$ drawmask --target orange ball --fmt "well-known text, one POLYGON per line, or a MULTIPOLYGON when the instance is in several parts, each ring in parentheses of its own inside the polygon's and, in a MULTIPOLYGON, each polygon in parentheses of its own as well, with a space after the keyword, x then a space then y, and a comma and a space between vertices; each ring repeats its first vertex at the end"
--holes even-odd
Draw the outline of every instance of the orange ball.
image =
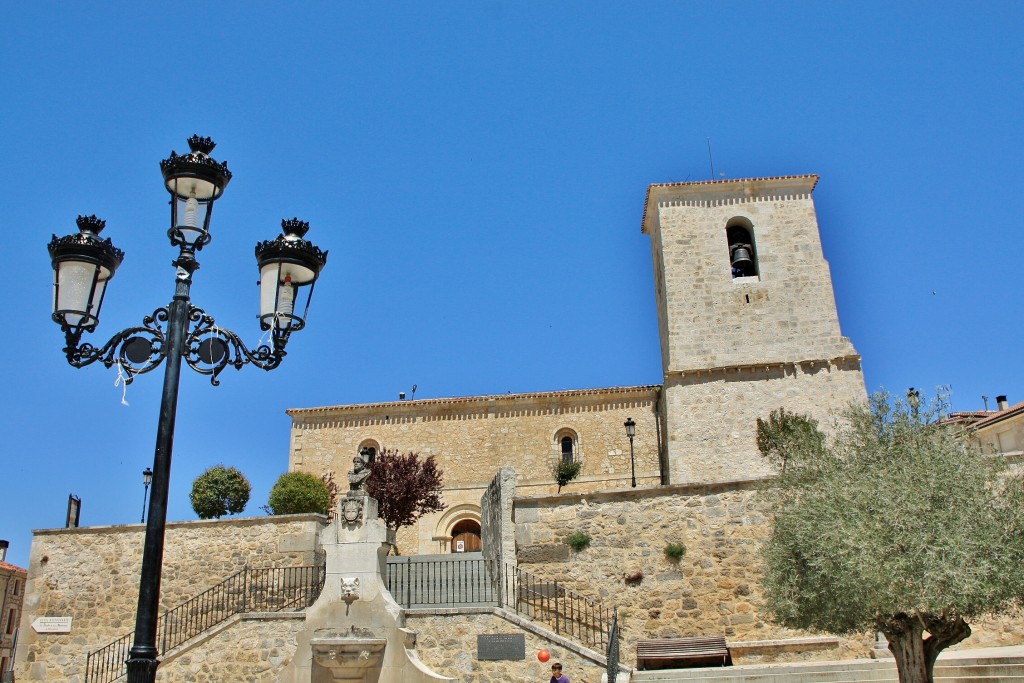
POLYGON ((550 659, 550 655, 549 651, 545 649, 541 649, 538 653, 537 657, 540 662, 546 662, 550 659))

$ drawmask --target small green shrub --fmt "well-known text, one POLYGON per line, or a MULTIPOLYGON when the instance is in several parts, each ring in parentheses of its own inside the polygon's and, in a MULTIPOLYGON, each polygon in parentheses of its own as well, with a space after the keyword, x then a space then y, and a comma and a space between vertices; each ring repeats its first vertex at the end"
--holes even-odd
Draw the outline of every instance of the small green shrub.
POLYGON ((678 562, 686 553, 686 546, 681 543, 668 543, 665 547, 664 552, 665 556, 672 561, 678 562))
POLYGON ((327 514, 331 501, 331 496, 329 488, 322 479, 305 472, 290 472, 281 475, 270 492, 268 503, 269 512, 274 515, 310 513, 327 514))
POLYGON ((558 491, 579 475, 581 468, 581 462, 561 460, 557 465, 555 471, 555 476, 558 487, 558 491))
POLYGON ((574 532, 567 537, 566 542, 574 551, 578 552, 589 546, 591 542, 591 537, 587 534, 583 532, 574 532))
POLYGON ((206 470, 194 480, 190 498, 193 509, 200 519, 208 519, 219 518, 228 514, 239 513, 243 511, 250 497, 251 485, 244 475, 236 468, 217 465, 206 470))

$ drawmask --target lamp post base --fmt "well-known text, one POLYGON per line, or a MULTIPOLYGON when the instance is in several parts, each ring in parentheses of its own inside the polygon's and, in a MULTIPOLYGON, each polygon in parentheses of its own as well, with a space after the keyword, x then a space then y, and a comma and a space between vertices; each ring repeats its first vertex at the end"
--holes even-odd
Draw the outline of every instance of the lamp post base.
POLYGON ((134 654, 127 660, 127 683, 154 683, 156 679, 156 674, 159 662, 155 657, 155 652, 153 658, 142 658, 134 654))

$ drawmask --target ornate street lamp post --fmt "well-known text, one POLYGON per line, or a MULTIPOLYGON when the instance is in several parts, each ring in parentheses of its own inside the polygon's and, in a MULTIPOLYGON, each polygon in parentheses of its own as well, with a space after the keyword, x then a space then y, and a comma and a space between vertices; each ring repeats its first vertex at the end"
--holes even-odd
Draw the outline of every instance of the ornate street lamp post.
POLYGON ((166 361, 152 476, 152 489, 143 555, 135 633, 127 665, 128 683, 154 683, 157 667, 156 632, 172 449, 182 360, 199 373, 208 375, 216 387, 219 373, 229 365, 238 369, 248 363, 268 371, 280 366, 290 334, 304 327, 314 284, 327 260, 327 253, 303 239, 309 224, 295 219, 282 221, 283 233, 273 240, 257 243, 256 256, 260 274, 260 329, 270 332, 270 342, 250 351, 236 334, 220 326, 201 309, 192 305, 189 294, 193 273, 200 267, 195 255, 211 241, 210 223, 214 201, 219 199, 232 176, 226 165, 209 157, 216 144, 211 139, 194 136, 188 140, 190 152, 182 156, 175 153, 160 163, 166 189, 171 195, 171 226, 167 233, 172 246, 180 248, 175 261, 175 293, 170 304, 143 318, 142 325, 121 330, 100 348, 81 341, 83 333, 95 331, 107 285, 125 254, 99 235, 106 223, 94 216, 77 218, 79 233, 60 238, 55 235, 49 245, 55 277, 53 318, 66 334, 65 356, 73 367, 84 367, 100 360, 107 368, 117 364, 130 384, 135 375, 151 371, 166 361), (307 287, 301 315, 297 305, 307 287))
POLYGON ((149 486, 152 483, 153 473, 151 469, 147 467, 143 472, 144 490, 144 500, 143 504, 141 522, 145 524, 146 503, 149 486))
POLYGON ((637 486, 635 474, 634 442, 635 430, 636 424, 632 418, 628 417, 624 424, 630 444, 631 466, 631 486, 635 488, 637 486))

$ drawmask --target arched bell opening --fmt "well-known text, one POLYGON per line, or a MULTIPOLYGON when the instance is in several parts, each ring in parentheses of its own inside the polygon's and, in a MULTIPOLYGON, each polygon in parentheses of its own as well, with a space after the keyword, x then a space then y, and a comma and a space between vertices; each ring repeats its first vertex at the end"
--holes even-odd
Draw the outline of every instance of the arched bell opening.
POLYGON ((373 439, 365 439, 360 444, 358 448, 358 454, 363 457, 364 461, 368 464, 373 463, 380 452, 379 443, 373 439))
POLYGON ((759 272, 752 226, 746 219, 733 219, 726 228, 731 272, 733 278, 741 277, 758 276, 759 272))

